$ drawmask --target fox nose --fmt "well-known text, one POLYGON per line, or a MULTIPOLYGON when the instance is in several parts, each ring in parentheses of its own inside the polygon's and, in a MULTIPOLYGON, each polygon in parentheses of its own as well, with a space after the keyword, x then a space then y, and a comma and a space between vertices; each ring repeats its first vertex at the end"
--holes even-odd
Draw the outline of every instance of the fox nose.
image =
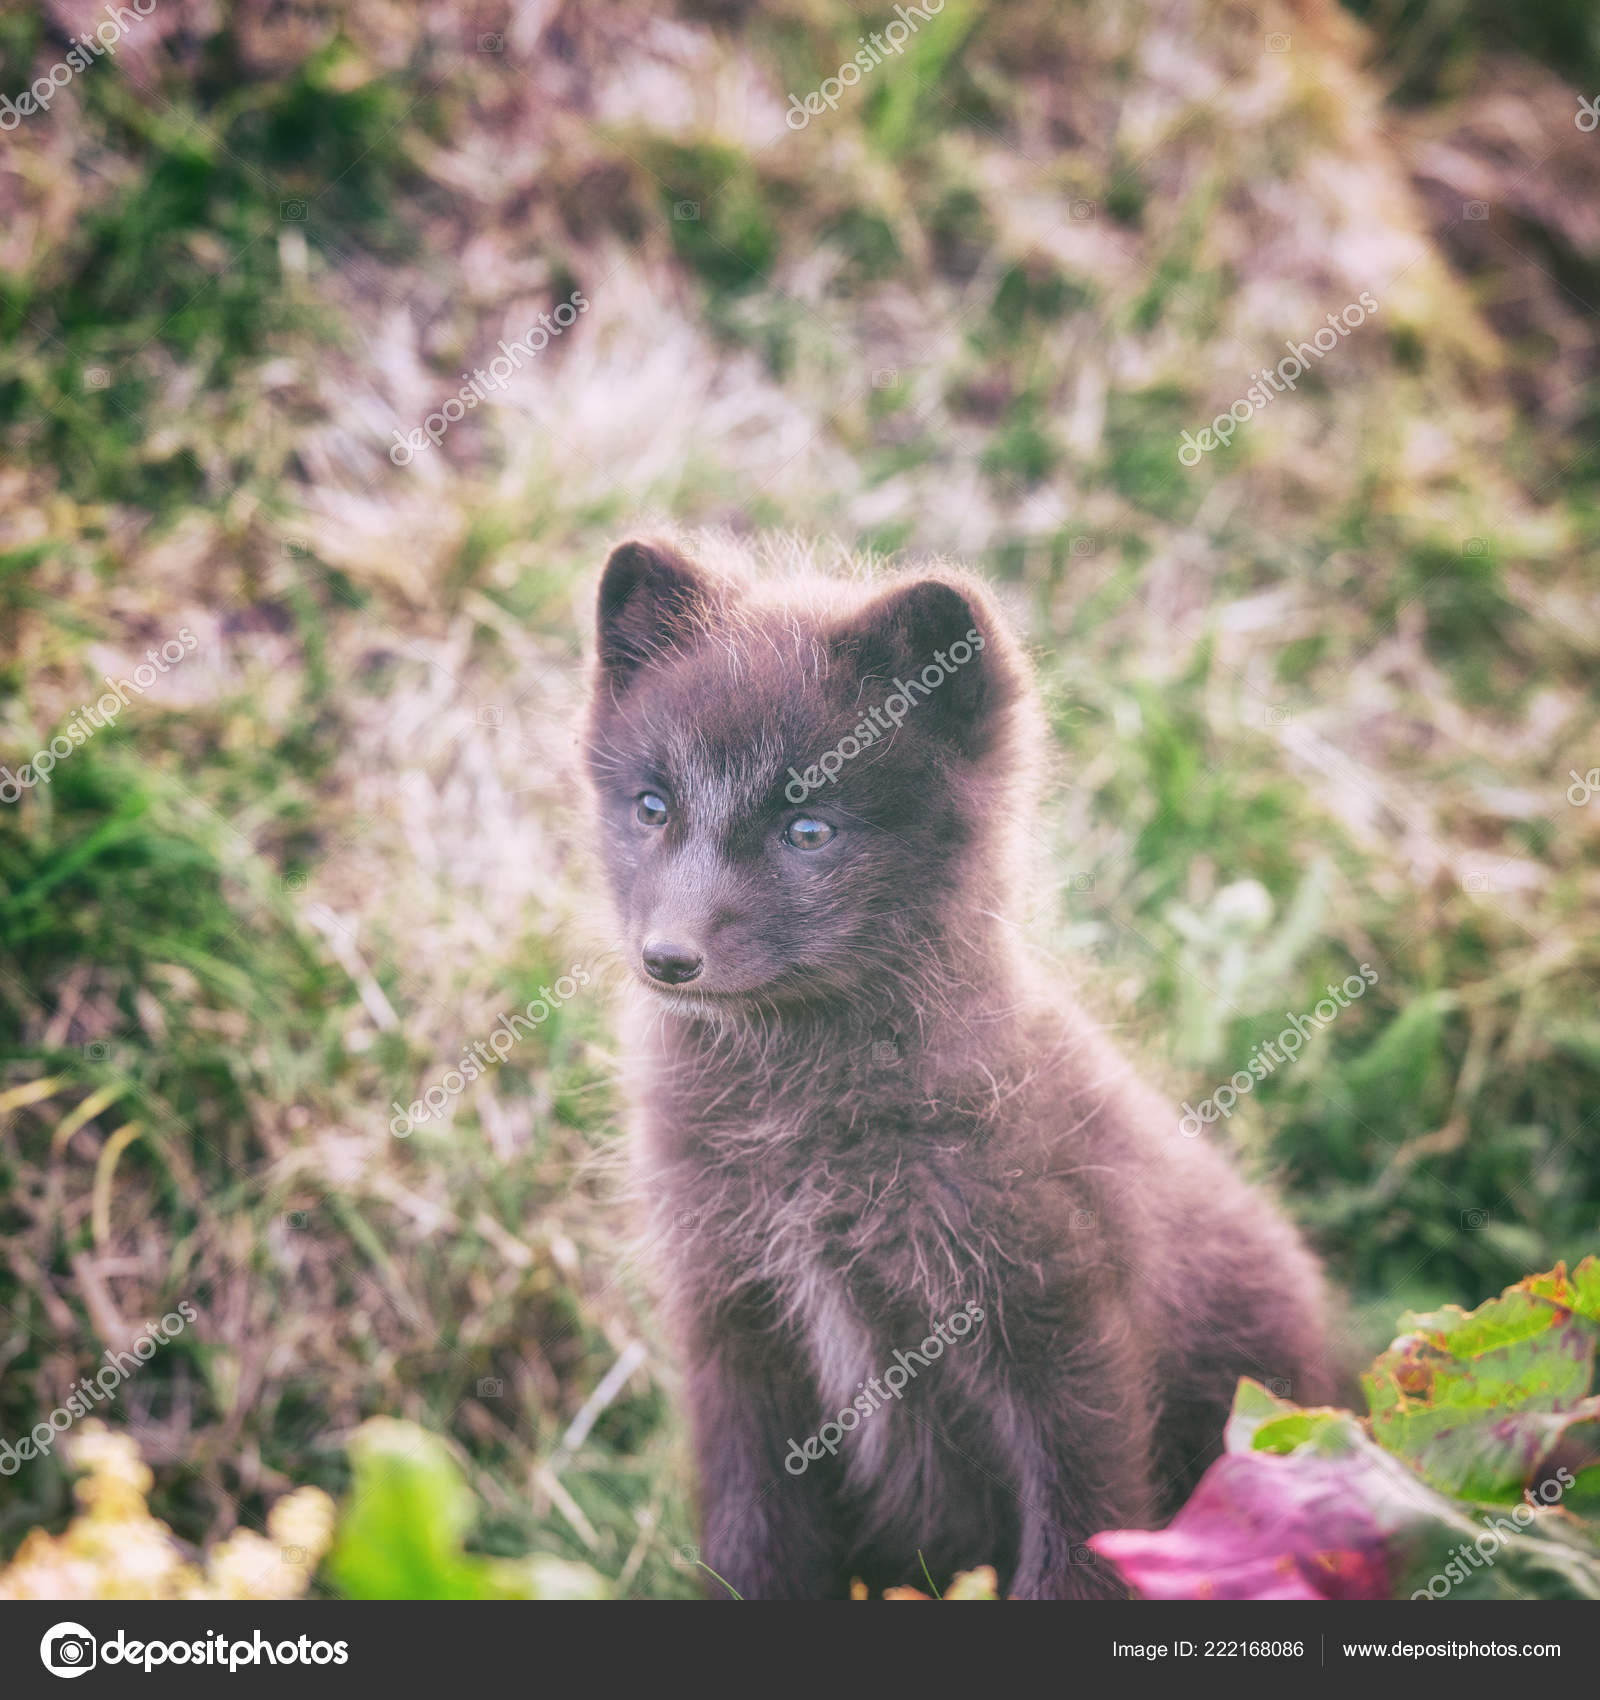
POLYGON ((647 971, 652 978, 664 983, 674 985, 691 981, 700 973, 703 963, 703 956, 688 946, 656 939, 646 941, 643 951, 643 960, 647 971))

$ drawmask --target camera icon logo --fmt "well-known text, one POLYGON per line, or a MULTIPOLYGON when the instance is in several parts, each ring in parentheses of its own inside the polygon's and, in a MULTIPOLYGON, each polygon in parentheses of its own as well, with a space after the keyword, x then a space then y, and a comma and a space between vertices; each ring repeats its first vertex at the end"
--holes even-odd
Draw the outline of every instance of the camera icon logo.
POLYGON ((58 1676, 69 1678, 77 1677, 94 1668, 97 1662, 97 1642, 85 1627, 74 1622, 62 1622, 51 1627, 42 1638, 40 1646, 41 1659, 46 1669, 58 1676))
POLYGON ((281 222, 304 222, 307 217, 307 202, 299 199, 288 199, 280 201, 279 214, 281 222))
POLYGON ((1484 1228, 1489 1220, 1489 1211, 1479 1208, 1474 1208, 1462 1212, 1460 1217, 1462 1229, 1469 1232, 1475 1232, 1484 1228))
POLYGON ((1278 32, 1266 35, 1264 42, 1265 51, 1270 54, 1282 54, 1291 51, 1291 37, 1287 34, 1278 32))
POLYGON ((1080 893, 1093 891, 1095 887, 1095 880, 1092 874, 1085 872, 1080 872, 1073 875, 1070 882, 1071 888, 1075 891, 1080 893))
POLYGON ((480 53, 498 54, 504 51, 504 39, 502 34, 496 32, 480 34, 478 38, 477 48, 480 53))
POLYGON ((102 389, 109 386, 111 377, 109 369, 103 366, 92 366, 85 369, 83 376, 85 385, 93 389, 102 389))
POLYGON ((1478 537, 1474 537, 1463 540, 1462 552, 1464 556, 1475 557, 1481 557, 1488 554, 1488 543, 1486 539, 1478 537))
POLYGON ((871 381, 874 388, 882 390, 892 389, 898 380, 898 372, 892 368, 879 368, 873 372, 871 381))
POLYGON ((1096 540, 1091 536, 1081 535, 1071 538, 1069 546, 1069 552, 1071 556, 1081 558, 1093 555, 1096 551, 1096 540))
POLYGON ((1266 724, 1271 725, 1285 725, 1291 723, 1292 715, 1289 707, 1281 705, 1271 705, 1266 712, 1266 724))
POLYGON ((1462 888, 1468 893, 1479 894, 1488 892, 1491 888, 1488 876, 1480 872, 1466 874, 1462 880, 1462 888))
POLYGON ((700 218, 700 202, 689 200, 683 200, 675 203, 673 209, 673 216, 676 221, 694 221, 700 218))
POLYGON ((1081 221, 1086 220, 1091 220, 1095 217, 1096 206, 1093 201, 1080 199, 1070 202, 1070 215, 1072 219, 1081 221))
POLYGON ((1463 218, 1470 221, 1482 221, 1488 218, 1488 203, 1481 201, 1469 201, 1463 204, 1462 213, 1463 218))
POLYGON ((498 1399, 504 1396, 504 1385, 503 1380, 496 1378, 481 1378, 477 1384, 477 1397, 498 1399))

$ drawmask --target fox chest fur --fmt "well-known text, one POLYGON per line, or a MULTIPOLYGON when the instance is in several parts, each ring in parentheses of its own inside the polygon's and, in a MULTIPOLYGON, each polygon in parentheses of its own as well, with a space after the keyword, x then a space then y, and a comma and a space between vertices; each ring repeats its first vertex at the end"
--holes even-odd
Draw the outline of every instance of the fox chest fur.
POLYGON ((655 1039, 643 1072, 652 1082, 638 1120, 640 1190, 653 1201, 651 1241, 680 1270, 676 1284, 722 1326, 763 1329, 809 1352, 823 1401, 849 1400, 858 1378, 896 1346, 921 1340, 931 1322, 972 1301, 993 1308, 1000 1302, 1001 1271, 1022 1287, 1030 1277, 1020 1262, 1032 1237, 1018 1221, 1016 1194, 990 1167, 1002 1159, 1003 1141, 979 1110, 919 1086, 899 1045, 891 1038, 833 1036, 831 1052, 801 1061, 774 1059, 770 1045, 757 1045, 743 1062, 728 1058, 716 1035, 703 1032, 655 1039))

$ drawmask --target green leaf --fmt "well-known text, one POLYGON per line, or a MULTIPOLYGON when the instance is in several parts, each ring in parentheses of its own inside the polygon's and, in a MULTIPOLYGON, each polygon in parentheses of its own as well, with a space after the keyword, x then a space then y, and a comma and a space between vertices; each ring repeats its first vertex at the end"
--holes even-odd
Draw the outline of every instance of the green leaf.
POLYGON ((1375 1439, 1445 1492, 1473 1501, 1516 1504, 1561 1464, 1576 1473, 1600 1461, 1600 1400, 1589 1397, 1600 1325, 1600 1260, 1590 1257, 1569 1277, 1564 1266, 1518 1284, 1469 1313, 1454 1307, 1402 1317, 1402 1333, 1364 1379, 1375 1439))
POLYGON ((355 1477, 328 1562, 328 1575, 344 1597, 366 1599, 498 1599, 603 1598, 608 1590, 603 1578, 585 1566, 541 1555, 522 1561, 485 1558, 465 1551, 463 1543, 477 1517, 477 1505, 446 1442, 411 1422, 379 1417, 361 1426, 349 1444, 355 1477))
POLYGON ((1251 1449, 1255 1435, 1264 1425, 1298 1408, 1289 1401, 1275 1396, 1259 1383, 1249 1378, 1241 1378, 1236 1391, 1235 1400, 1225 1434, 1225 1447, 1228 1452, 1243 1452, 1251 1449))

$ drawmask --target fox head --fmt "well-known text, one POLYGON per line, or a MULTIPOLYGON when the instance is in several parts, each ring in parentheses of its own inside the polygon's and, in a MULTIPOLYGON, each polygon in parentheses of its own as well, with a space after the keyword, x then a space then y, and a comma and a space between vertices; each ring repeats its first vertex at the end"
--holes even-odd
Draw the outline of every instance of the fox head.
POLYGON ((997 901, 983 874, 1004 829, 1020 759, 1019 712, 1027 691, 1026 668, 982 586, 955 573, 904 577, 866 587, 812 581, 800 602, 770 602, 662 544, 630 542, 613 551, 601 576, 586 753, 623 958, 652 991, 693 1011, 755 1002, 768 1007, 847 996, 881 977, 929 969, 958 912, 997 901))

